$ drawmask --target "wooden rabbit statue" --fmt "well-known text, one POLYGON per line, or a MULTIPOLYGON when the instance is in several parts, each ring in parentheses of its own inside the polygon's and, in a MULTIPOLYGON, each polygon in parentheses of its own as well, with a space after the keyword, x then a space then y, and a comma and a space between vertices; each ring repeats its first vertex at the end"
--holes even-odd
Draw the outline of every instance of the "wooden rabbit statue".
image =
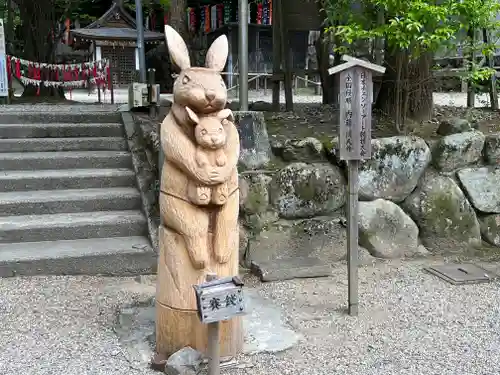
MULTIPOLYGON (((165 31, 168 48, 172 60, 180 69, 180 73, 174 84, 172 108, 162 124, 160 136, 164 157, 161 177, 160 207, 162 222, 159 232, 159 252, 156 303, 157 314, 156 327, 156 349, 159 354, 168 355, 188 345, 204 353, 207 349, 207 327, 201 324, 197 315, 195 294, 192 286, 204 282, 207 273, 216 273, 219 278, 238 275, 238 261, 239 231, 238 222, 239 200, 237 165, 239 154, 239 135, 230 112, 218 121, 222 124, 225 138, 223 163, 200 163, 196 159, 198 145, 195 138, 195 127, 208 116, 217 117, 225 107, 227 98, 227 89, 220 74, 226 63, 228 52, 228 42, 225 34, 216 39, 207 51, 206 67, 191 67, 187 46, 180 35, 171 26, 166 26, 165 31), (193 185, 205 187, 213 191, 216 186, 224 186, 225 202, 197 204, 190 199, 190 191, 193 185)), ((234 356, 242 349, 242 338, 241 320, 237 318, 221 323, 221 356, 234 356)))

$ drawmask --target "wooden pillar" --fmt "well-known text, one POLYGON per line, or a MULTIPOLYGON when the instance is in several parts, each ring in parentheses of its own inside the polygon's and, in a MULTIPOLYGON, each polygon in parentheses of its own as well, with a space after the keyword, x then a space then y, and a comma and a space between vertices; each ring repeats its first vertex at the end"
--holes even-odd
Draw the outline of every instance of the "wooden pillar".
POLYGON ((289 40, 289 34, 287 22, 285 20, 285 14, 283 6, 284 2, 281 0, 274 0, 279 10, 278 14, 280 22, 280 41, 281 39, 280 47, 283 64, 284 80, 285 102, 286 111, 292 111, 293 109, 292 75, 291 62, 291 54, 289 40))
POLYGON ((272 88, 272 105, 273 111, 279 111, 280 107, 280 82, 281 76, 278 80, 278 74, 282 72, 282 66, 280 32, 280 18, 278 14, 279 10, 279 6, 277 6, 278 1, 274 0, 272 4, 273 9, 272 10, 273 17, 272 22, 272 37, 273 59, 273 65, 272 88))
MULTIPOLYGON (((496 85, 496 69, 490 80, 489 85, 489 89, 490 105, 493 110, 498 110, 499 108, 498 97, 496 85)), ((490 69, 494 69, 494 54, 486 56, 486 63, 490 69)), ((486 45, 489 43, 490 39, 488 31, 485 29, 482 30, 483 41, 486 45)))
MULTIPOLYGON (((469 83, 467 87, 467 107, 470 108, 474 108, 475 104, 475 94, 473 85, 469 83)), ((473 45, 475 38, 475 30, 469 30, 467 34, 470 39, 470 41, 473 45)), ((472 64, 475 58, 474 53, 472 51, 469 57, 471 66, 467 67, 467 71, 472 71, 472 64)))

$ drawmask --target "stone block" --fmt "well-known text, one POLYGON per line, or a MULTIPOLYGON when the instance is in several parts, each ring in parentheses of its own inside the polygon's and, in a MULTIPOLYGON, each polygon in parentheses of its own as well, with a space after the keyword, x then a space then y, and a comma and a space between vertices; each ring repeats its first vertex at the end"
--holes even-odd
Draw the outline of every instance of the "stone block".
POLYGON ((239 162, 241 167, 245 169, 258 169, 268 164, 271 158, 271 150, 265 119, 262 112, 248 111, 234 111, 235 122, 240 135, 240 158, 239 162))

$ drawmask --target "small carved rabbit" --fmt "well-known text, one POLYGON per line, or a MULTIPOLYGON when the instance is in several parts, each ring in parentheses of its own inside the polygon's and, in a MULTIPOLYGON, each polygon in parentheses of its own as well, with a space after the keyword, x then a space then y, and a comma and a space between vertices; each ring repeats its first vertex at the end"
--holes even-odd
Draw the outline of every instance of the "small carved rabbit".
MULTIPOLYGON (((189 117, 196 125, 194 131, 195 139, 198 146, 196 150, 195 159, 199 167, 216 166, 222 167, 226 165, 227 159, 224 148, 228 139, 222 121, 232 116, 231 109, 224 109, 215 115, 205 115, 199 118, 189 107, 185 107, 189 117)), ((188 188, 188 192, 191 202, 200 205, 206 205, 210 203, 221 205, 226 203, 228 195, 228 187, 227 182, 217 185, 213 187, 198 183, 191 182, 188 188)))

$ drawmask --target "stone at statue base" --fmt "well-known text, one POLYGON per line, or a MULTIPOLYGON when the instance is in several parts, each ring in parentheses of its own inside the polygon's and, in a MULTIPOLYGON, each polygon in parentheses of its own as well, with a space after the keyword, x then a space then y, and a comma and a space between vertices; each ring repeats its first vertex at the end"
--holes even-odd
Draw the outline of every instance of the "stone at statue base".
MULTIPOLYGON (((196 310, 196 300, 193 285, 204 283, 207 273, 216 273, 219 278, 237 275, 239 270, 238 263, 238 252, 234 251, 228 263, 222 264, 217 263, 214 258, 210 257, 205 269, 199 270, 181 265, 190 265, 190 261, 182 236, 160 225, 159 235, 158 282, 156 296, 156 307, 157 311, 156 332, 157 352, 170 355, 184 347, 189 346, 207 355, 208 330, 206 325, 201 323, 196 310)), ((243 340, 243 334, 240 317, 220 323, 220 334, 221 356, 234 356, 242 350, 243 340)), ((234 233, 234 239, 238 240, 238 234, 234 233)), ((212 243, 210 234, 208 243, 212 243)), ((208 253, 213 253, 211 248, 208 253)))
POLYGON ((170 356, 167 361, 164 372, 168 375, 196 375, 199 373, 203 359, 202 354, 190 347, 185 347, 170 356))

